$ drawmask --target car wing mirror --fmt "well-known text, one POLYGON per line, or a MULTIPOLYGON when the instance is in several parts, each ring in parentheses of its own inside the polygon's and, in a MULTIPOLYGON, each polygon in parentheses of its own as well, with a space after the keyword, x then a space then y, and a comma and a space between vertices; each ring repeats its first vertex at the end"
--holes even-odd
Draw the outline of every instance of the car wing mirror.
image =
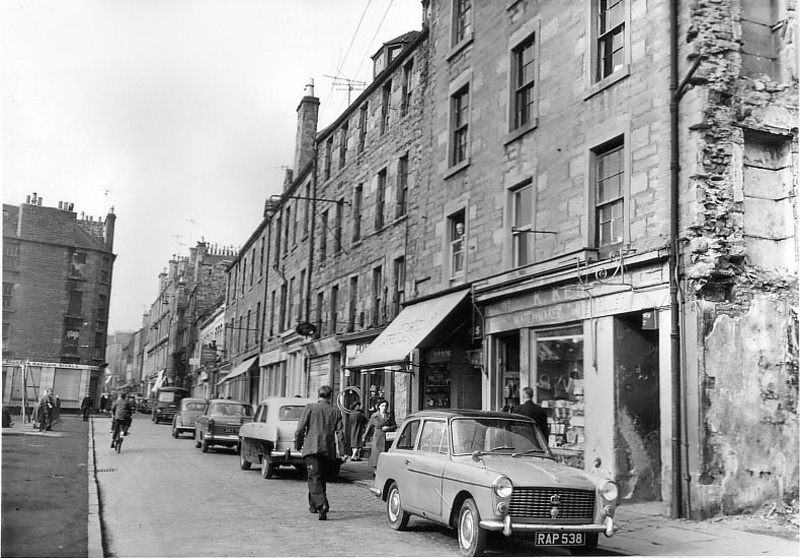
POLYGON ((483 452, 479 450, 475 450, 471 455, 472 460, 476 462, 480 462, 482 459, 483 452))

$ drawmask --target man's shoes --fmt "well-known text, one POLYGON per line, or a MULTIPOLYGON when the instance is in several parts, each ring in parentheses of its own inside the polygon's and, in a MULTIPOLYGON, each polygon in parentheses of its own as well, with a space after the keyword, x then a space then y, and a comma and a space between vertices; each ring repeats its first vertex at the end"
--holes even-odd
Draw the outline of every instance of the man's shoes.
POLYGON ((327 520, 327 514, 329 510, 329 506, 324 506, 319 509, 319 515, 318 520, 322 521, 327 520))
POLYGON ((113 450, 115 447, 115 443, 112 441, 110 445, 110 446, 113 450))
POLYGON ((309 512, 315 514, 319 512, 318 508, 315 506, 309 506, 309 512))

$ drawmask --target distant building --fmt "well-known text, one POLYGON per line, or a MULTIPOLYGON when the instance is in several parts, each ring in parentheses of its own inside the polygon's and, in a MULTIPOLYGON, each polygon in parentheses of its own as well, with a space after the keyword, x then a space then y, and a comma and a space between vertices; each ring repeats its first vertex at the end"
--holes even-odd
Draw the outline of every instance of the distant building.
POLYGON ((21 206, 3 204, 3 337, 4 403, 22 400, 22 363, 38 363, 28 367, 25 382, 28 388, 27 397, 37 397, 44 388, 52 388, 65 407, 78 406, 84 394, 99 395, 106 349, 109 305, 115 256, 113 252, 115 219, 113 208, 104 219, 76 215, 71 203, 59 202, 58 207, 43 207, 42 198, 33 193, 21 206))

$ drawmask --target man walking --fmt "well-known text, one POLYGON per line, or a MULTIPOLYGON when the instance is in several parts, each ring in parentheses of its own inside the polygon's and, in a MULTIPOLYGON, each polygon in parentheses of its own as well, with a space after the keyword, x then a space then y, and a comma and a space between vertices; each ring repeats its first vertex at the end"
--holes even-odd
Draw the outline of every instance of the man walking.
POLYGON ((81 409, 83 417, 83 421, 87 422, 89 418, 93 403, 92 397, 87 394, 83 399, 81 405, 81 409))
POLYGON ((329 507, 326 491, 326 483, 335 467, 335 461, 337 457, 337 438, 343 444, 343 427, 341 413, 331 405, 332 388, 326 384, 318 389, 318 403, 307 404, 299 420, 295 436, 297 450, 301 449, 307 471, 309 492, 308 497, 310 513, 318 513, 318 520, 326 520, 329 507))
POLYGON ((513 412, 519 414, 527 416, 533 419, 545 437, 545 441, 548 441, 550 432, 546 411, 532 401, 533 395, 533 391, 531 387, 526 387, 521 390, 522 404, 514 408, 513 412))
POLYGON ((38 411, 39 431, 50 431, 52 428, 52 415, 54 407, 54 401, 50 389, 46 389, 43 394, 38 404, 38 411))

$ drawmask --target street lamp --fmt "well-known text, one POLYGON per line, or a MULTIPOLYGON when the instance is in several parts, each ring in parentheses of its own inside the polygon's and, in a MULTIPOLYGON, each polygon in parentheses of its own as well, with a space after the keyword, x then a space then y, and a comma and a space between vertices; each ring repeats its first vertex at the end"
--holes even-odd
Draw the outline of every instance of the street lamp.
POLYGON ((344 205, 351 206, 350 202, 343 200, 338 200, 323 198, 300 196, 274 195, 268 198, 265 204, 264 214, 268 217, 272 217, 278 211, 282 201, 286 199, 293 199, 334 203, 338 205, 344 205))

